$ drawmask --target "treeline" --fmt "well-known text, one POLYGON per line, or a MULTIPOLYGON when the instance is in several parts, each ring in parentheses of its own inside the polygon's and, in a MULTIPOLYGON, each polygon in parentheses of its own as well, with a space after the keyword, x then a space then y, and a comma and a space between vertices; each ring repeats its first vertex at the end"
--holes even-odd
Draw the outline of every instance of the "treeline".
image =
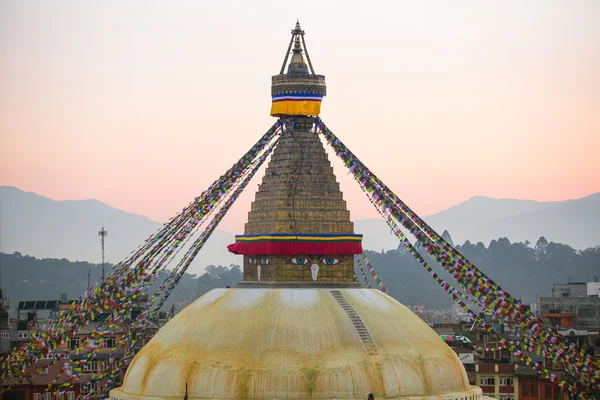
MULTIPOLYGON (((468 241, 455 247, 489 277, 510 293, 527 304, 535 302, 538 297, 551 296, 551 288, 554 283, 565 283, 569 281, 589 281, 600 276, 600 246, 578 251, 567 245, 552 242, 548 243, 542 236, 534 245, 528 242, 511 243, 507 238, 492 240, 487 247, 481 242, 474 244, 468 241)), ((423 305, 431 308, 447 308, 453 302, 428 273, 403 247, 383 253, 366 252, 374 267, 391 295, 406 305, 423 305)), ((444 272, 442 267, 426 255, 426 250, 419 251, 427 260, 430 266, 446 280, 456 287, 454 279, 444 272)), ((447 233, 446 240, 451 239, 447 233)))
MULTIPOLYGON (((547 242, 542 236, 534 246, 527 242, 510 243, 506 237, 491 241, 487 247, 481 242, 473 244, 468 241, 455 247, 479 268, 497 283, 516 297, 527 303, 536 302, 537 296, 549 296, 553 283, 563 283, 569 281, 589 281, 600 275, 600 246, 580 251, 559 243, 547 242)), ((58 300, 61 293, 67 293, 69 300, 76 300, 86 290, 89 271, 92 284, 100 280, 102 272, 102 265, 83 262, 72 262, 65 259, 38 259, 18 253, 8 254, 0 253, 1 285, 14 308, 21 300, 58 300)), ((403 247, 383 253, 369 251, 365 252, 390 295, 406 305, 422 305, 432 309, 448 308, 453 302, 427 272, 403 247)), ((228 286, 235 287, 242 278, 242 271, 238 265, 222 266, 210 265, 202 275, 185 274, 165 305, 168 309, 174 304, 176 309, 180 309, 211 289, 228 286)), ((430 264, 443 278, 454 284, 454 280, 422 251, 430 264)), ((150 290, 154 291, 167 276, 164 272, 150 290)), ((370 272, 364 265, 365 272, 375 288, 370 272)), ((106 274, 110 273, 114 265, 106 264, 106 274)), ((445 239, 451 241, 449 235, 445 233, 445 239)), ((358 278, 360 273, 356 267, 358 278)))
MULTIPOLYGON (((62 293, 66 293, 69 300, 76 300, 86 291, 89 272, 89 280, 92 285, 101 280, 102 272, 102 265, 85 262, 72 262, 66 259, 39 259, 16 252, 12 254, 0 253, 1 279, 0 285, 4 290, 4 295, 9 299, 12 311, 16 310, 19 301, 30 300, 59 300, 62 293)), ((232 265, 228 267, 209 265, 201 276, 186 273, 181 279, 165 304, 164 309, 168 309, 174 304, 176 309, 180 309, 211 289, 220 287, 235 286, 242 278, 242 271, 238 265, 232 265)), ((163 271, 150 290, 150 294, 154 292, 167 277, 167 273, 163 271)), ((105 274, 108 275, 115 266, 111 264, 105 264, 105 274)))

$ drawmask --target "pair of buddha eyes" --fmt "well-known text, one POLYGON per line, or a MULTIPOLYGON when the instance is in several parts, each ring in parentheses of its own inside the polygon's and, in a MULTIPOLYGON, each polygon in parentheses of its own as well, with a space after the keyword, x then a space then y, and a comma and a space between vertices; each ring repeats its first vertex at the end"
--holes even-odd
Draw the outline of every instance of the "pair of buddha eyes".
MULTIPOLYGON (((288 260, 295 265, 304 265, 308 264, 312 262, 312 260, 308 258, 302 258, 294 257, 288 260)), ((318 261, 325 265, 334 265, 344 260, 336 258, 322 258, 318 261)), ((258 263, 262 265, 266 265, 270 262, 268 258, 261 259, 248 259, 249 264, 254 265, 258 263)))
MULTIPOLYGON (((308 264, 312 262, 312 260, 308 258, 301 258, 295 257, 288 260, 294 264, 299 265, 304 265, 308 264)), ((322 258, 319 260, 322 264, 327 265, 333 265, 337 264, 343 260, 336 258, 322 258)))
POLYGON ((248 262, 252 265, 259 263, 263 265, 267 265, 269 262, 268 258, 264 258, 262 259, 249 259, 248 262))

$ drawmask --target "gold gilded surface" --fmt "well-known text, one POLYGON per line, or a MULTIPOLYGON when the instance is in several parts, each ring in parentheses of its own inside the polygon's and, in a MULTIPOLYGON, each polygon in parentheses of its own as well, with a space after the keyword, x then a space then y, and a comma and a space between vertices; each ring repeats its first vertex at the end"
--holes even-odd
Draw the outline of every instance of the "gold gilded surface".
POLYGON ((302 258, 309 261, 303 265, 298 265, 291 262, 292 256, 277 256, 273 255, 265 256, 244 256, 243 272, 244 272, 243 278, 245 282, 251 281, 254 282, 259 282, 258 271, 260 265, 260 281, 280 281, 291 282, 295 281, 324 282, 354 282, 354 257, 351 255, 330 255, 324 256, 303 254, 305 255, 295 255, 294 258, 302 258), (319 268, 317 279, 313 279, 311 268, 312 264, 317 264, 319 268), (321 260, 325 258, 340 260, 338 264, 332 265, 327 265, 321 260), (253 264, 249 260, 254 260, 253 264))
POLYGON ((272 84, 271 89, 272 95, 291 94, 297 93, 308 94, 319 94, 325 96, 326 94, 326 89, 325 76, 321 75, 280 75, 272 76, 272 84))
POLYGON ((361 318, 377 349, 376 355, 368 352, 355 326, 328 289, 280 289, 246 288, 242 289, 215 289, 201 297, 168 322, 134 359, 128 370, 122 387, 110 392, 114 400, 184 398, 186 385, 188 399, 364 399, 367 393, 373 393, 376 399, 468 400, 481 398, 481 389, 469 386, 464 369, 457 356, 432 329, 408 309, 390 297, 374 289, 338 289, 361 318))
MULTIPOLYGON (((249 213, 245 229, 245 234, 288 233, 312 234, 345 233, 354 233, 354 227, 334 173, 323 146, 317 134, 310 131, 314 119, 308 118, 299 118, 294 130, 285 133, 274 151, 249 213)), ((260 255, 262 256, 244 256, 244 281, 259 281, 257 266, 261 265, 260 281, 314 281, 310 269, 313 263, 320 265, 317 281, 337 282, 350 282, 354 281, 353 255, 335 255, 326 257, 342 260, 336 265, 326 265, 320 262, 322 255, 293 255, 297 257, 308 258, 312 261, 306 265, 296 265, 290 262, 292 255, 286 256, 260 255), (270 259, 268 264, 259 263, 261 259, 270 259), (252 264, 248 260, 255 260, 252 264)))
POLYGON ((283 135, 272 156, 251 208, 245 230, 245 234, 268 233, 353 233, 353 226, 340 189, 322 144, 316 133, 300 128, 283 135), (324 224, 317 224, 320 220, 324 224))

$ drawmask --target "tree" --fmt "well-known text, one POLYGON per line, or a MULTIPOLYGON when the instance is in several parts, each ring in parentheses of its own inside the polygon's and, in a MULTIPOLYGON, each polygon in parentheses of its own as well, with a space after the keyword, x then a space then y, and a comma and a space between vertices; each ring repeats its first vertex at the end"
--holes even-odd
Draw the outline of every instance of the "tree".
POLYGON ((548 242, 544 236, 541 236, 536 243, 535 248, 536 254, 545 254, 545 251, 548 244, 548 242))

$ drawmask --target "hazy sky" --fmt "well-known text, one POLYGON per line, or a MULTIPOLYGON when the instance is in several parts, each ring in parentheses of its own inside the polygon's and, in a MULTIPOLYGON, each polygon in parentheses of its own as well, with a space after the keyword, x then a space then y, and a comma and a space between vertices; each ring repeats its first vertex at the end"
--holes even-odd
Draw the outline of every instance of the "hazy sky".
MULTIPOLYGON (((0 185, 11 185, 59 200, 95 198, 116 207, 162 221, 176 213, 238 159, 274 121, 270 116, 270 75, 278 74, 296 17, 300 18, 315 71, 326 76, 329 93, 322 105, 322 119, 383 181, 420 214, 432 214, 476 195, 537 200, 563 200, 600 192, 600 1, 323 1, 53 1, 0 1, 0 185)), ((354 220, 376 215, 338 161, 332 160, 354 220)), ((240 233, 258 182, 257 177, 223 223, 225 230, 240 233)))

